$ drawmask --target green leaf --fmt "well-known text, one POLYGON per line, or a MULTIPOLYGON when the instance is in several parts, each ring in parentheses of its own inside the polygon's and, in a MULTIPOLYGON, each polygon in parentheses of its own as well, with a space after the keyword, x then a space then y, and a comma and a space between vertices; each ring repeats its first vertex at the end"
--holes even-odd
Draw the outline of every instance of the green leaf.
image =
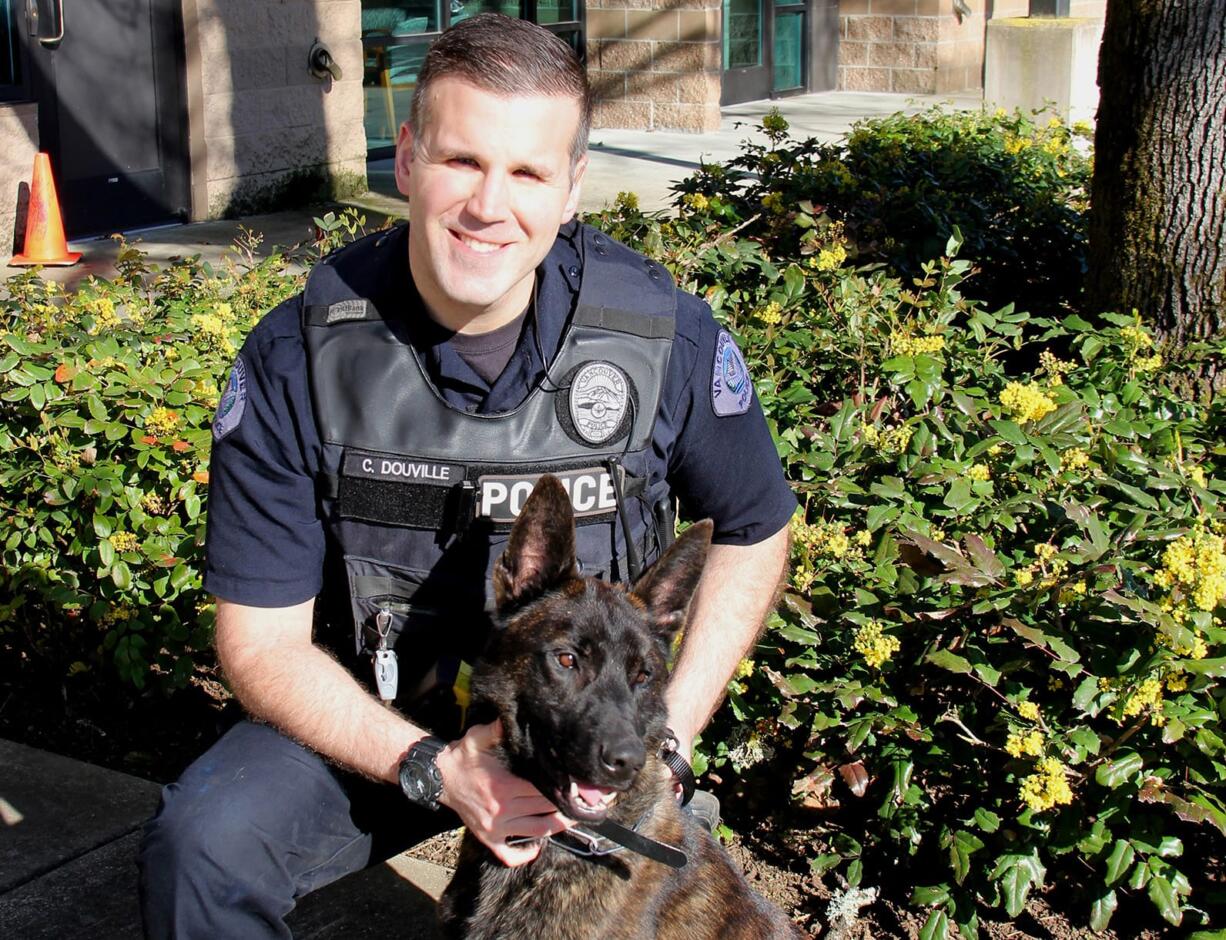
POLYGON ((1029 439, 1021 427, 1011 420, 990 420, 989 425, 1006 441, 1018 446, 1027 444, 1029 439))
POLYGON ((1142 768, 1144 764, 1141 755, 1135 752, 1130 752, 1110 762, 1100 765, 1095 772, 1095 779, 1097 783, 1108 788, 1115 789, 1135 776, 1142 768))
POLYGON ((121 560, 115 562, 110 571, 110 576, 116 587, 123 591, 128 590, 132 584, 132 575, 130 570, 125 562, 121 560))
POLYGON ((1090 925, 1092 930, 1099 932, 1105 931, 1118 905, 1115 889, 1112 889, 1094 900, 1091 909, 1090 925))
POLYGON ((972 670, 972 665, 967 659, 948 650, 935 650, 926 656, 927 661, 949 671, 960 674, 970 674, 972 670))
POLYGON ((948 916, 944 910, 933 910, 919 933, 920 940, 949 940, 949 921, 948 916))
POLYGON ((863 861, 859 858, 855 858, 848 866, 846 876, 846 880, 851 887, 856 887, 860 884, 863 874, 863 861))
POLYGON ((950 855, 951 865, 955 874, 955 881, 959 884, 963 883, 970 871, 970 855, 984 847, 983 841, 973 834, 964 830, 960 830, 954 835, 950 845, 950 855))
POLYGON ((1150 879, 1147 894, 1165 920, 1174 925, 1179 926, 1182 921, 1182 911, 1177 893, 1173 886, 1164 876, 1155 875, 1150 879))
POLYGON ((981 807, 976 809, 974 816, 975 823, 984 831, 988 833, 993 833, 998 830, 1001 822, 1000 818, 996 813, 981 807))
POLYGON ((950 897, 948 885, 940 884, 931 886, 918 886, 913 889, 910 900, 913 905, 922 906, 931 906, 945 903, 950 897))
POLYGON ((1131 844, 1126 840, 1121 839, 1116 841, 1112 852, 1107 861, 1105 882, 1108 886, 1112 886, 1122 878, 1134 860, 1135 852, 1131 844))

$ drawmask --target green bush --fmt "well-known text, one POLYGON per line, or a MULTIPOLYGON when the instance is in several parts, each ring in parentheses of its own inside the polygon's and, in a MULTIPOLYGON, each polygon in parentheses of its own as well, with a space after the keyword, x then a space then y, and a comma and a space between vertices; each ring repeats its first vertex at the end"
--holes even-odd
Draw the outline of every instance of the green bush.
POLYGON ((122 247, 115 281, 91 279, 69 295, 34 271, 8 279, 0 306, 0 649, 56 679, 111 663, 123 680, 143 688, 150 679, 166 689, 181 686, 209 655, 212 610, 200 586, 211 419, 231 362, 247 330, 267 309, 296 290, 300 278, 288 273, 281 253, 257 263, 250 235, 222 271, 192 259, 159 271, 147 266, 139 250, 122 247))
POLYGON ((799 233, 791 219, 803 200, 845 228, 849 249, 858 263, 883 262, 905 279, 920 275, 923 263, 939 255, 955 230, 964 234, 964 251, 981 269, 971 282, 975 294, 993 308, 1014 301, 1030 311, 1051 312, 1077 303, 1085 270, 1090 161, 1085 155, 1090 135, 1088 125, 1069 126, 1053 117, 1037 125, 1032 115, 932 109, 913 117, 901 114, 858 122, 844 142, 829 144, 791 138, 786 122, 775 113, 764 120, 767 144, 747 144, 740 155, 726 164, 707 166, 678 186, 680 212, 708 212, 728 223, 745 223, 744 235, 761 241, 773 255, 794 256, 799 233))
MULTIPOLYGON (((793 565, 788 589, 764 639, 731 686, 731 706, 704 737, 707 765, 750 776, 770 764, 761 781, 788 775, 796 802, 823 815, 831 837, 812 869, 909 893, 911 904, 931 908, 924 936, 977 935, 980 912, 996 907, 1015 918, 1034 890, 1053 883, 1078 884, 1085 902, 1078 916, 1101 930, 1124 895, 1146 895, 1171 924, 1206 923, 1215 897, 1205 849, 1226 832, 1226 757, 1222 737, 1226 636, 1219 619, 1226 594, 1222 403, 1202 407, 1176 390, 1186 361, 1169 365, 1138 318, 1104 315, 1096 326, 1079 317, 1040 318, 1006 307, 993 312, 961 293, 972 264, 952 258, 925 264, 913 281, 844 266, 848 251, 840 224, 800 209, 780 217, 763 241, 748 238, 724 198, 712 195, 675 218, 647 218, 625 196, 597 222, 666 262, 687 288, 705 296, 744 349, 789 477, 805 506, 793 523, 793 565), (1033 374, 1009 375, 1003 363, 1019 350, 1039 366, 1033 374)), ((1182 354, 1222 356, 1221 347, 1182 354)))

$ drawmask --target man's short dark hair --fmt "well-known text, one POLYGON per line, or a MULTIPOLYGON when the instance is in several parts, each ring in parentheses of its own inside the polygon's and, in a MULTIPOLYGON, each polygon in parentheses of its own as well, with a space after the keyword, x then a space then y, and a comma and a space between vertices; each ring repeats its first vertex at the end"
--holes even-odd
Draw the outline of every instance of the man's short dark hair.
POLYGON ((591 120, 591 92, 584 67, 570 46, 553 34, 537 25, 495 13, 483 13, 457 23, 442 34, 430 49, 420 70, 412 101, 409 122, 417 141, 428 116, 427 97, 431 83, 445 77, 459 78, 481 89, 508 97, 530 95, 566 97, 577 100, 580 106, 580 120, 571 149, 572 169, 586 151, 591 120))

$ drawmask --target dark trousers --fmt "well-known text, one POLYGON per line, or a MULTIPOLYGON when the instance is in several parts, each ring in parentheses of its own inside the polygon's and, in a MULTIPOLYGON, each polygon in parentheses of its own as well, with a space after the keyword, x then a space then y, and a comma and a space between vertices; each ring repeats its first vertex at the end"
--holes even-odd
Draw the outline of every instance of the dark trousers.
POLYGON ((244 721, 233 728, 184 772, 180 780, 164 788, 158 814, 146 825, 139 856, 141 904, 147 938, 206 938, 210 940, 291 937, 284 919, 302 895, 391 856, 437 833, 460 825, 458 818, 448 810, 433 812, 411 805, 396 786, 369 781, 341 771, 269 727, 244 721))

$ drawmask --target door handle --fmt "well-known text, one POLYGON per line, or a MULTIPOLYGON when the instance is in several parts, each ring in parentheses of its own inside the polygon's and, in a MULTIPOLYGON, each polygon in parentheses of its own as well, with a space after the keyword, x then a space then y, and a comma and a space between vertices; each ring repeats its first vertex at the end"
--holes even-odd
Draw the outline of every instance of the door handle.
POLYGON ((57 45, 63 40, 65 33, 64 29, 63 0, 28 0, 27 7, 30 25, 30 32, 44 47, 52 47, 57 45), (40 7, 46 7, 45 15, 40 12, 40 7))

